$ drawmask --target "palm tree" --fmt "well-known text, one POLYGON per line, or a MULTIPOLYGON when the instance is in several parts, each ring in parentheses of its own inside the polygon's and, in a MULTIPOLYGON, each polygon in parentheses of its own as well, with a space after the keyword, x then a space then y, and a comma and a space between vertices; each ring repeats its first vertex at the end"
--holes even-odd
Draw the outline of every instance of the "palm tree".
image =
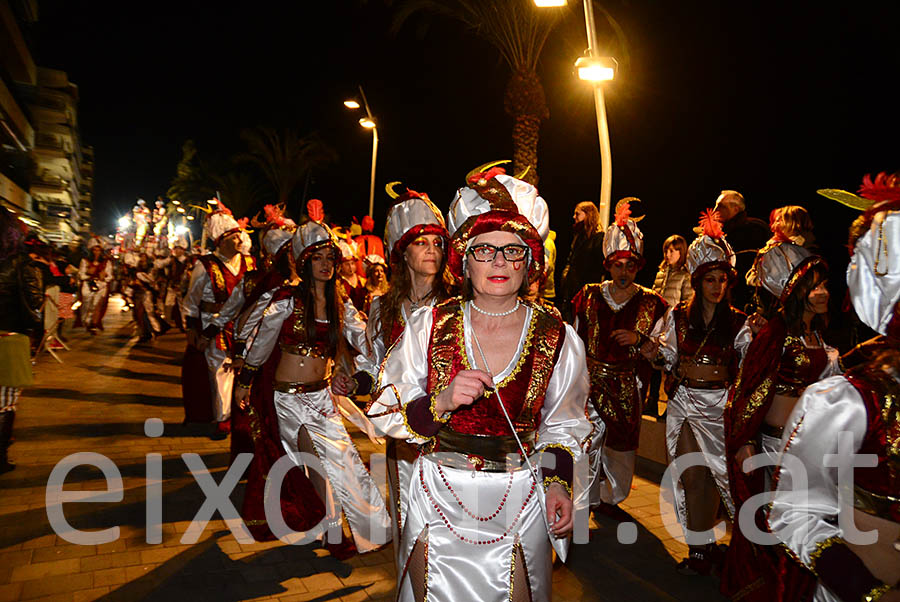
POLYGON ((267 199, 268 193, 266 184, 258 175, 231 169, 211 176, 220 197, 236 218, 245 215, 251 215, 263 205, 267 199))
POLYGON ((182 146, 182 157, 176 168, 176 174, 171 182, 166 194, 168 198, 179 200, 186 204, 192 204, 205 205, 205 201, 215 195, 215 186, 204 163, 197 156, 198 150, 194 141, 189 139, 182 146))
POLYGON ((524 179, 535 185, 538 180, 538 160, 537 151, 540 124, 550 116, 544 89, 536 70, 538 61, 549 34, 561 17, 561 11, 538 11, 525 0, 398 0, 394 19, 394 31, 398 30, 414 13, 427 12, 455 19, 497 48, 512 72, 504 93, 504 109, 513 120, 513 173, 520 174, 528 169, 524 179))
POLYGON ((337 160, 337 154, 316 133, 305 135, 294 129, 277 130, 265 127, 259 127, 242 131, 241 136, 248 148, 247 152, 238 155, 237 160, 256 164, 275 190, 278 203, 287 203, 294 191, 309 172, 323 168, 337 160))

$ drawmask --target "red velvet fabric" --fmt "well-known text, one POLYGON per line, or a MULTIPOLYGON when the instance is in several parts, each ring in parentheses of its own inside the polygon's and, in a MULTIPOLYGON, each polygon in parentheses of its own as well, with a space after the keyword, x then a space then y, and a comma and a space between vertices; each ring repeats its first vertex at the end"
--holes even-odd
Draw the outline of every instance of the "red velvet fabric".
MULTIPOLYGON (((277 415, 275 411, 273 388, 274 377, 281 355, 280 349, 276 347, 268 360, 259 370, 251 388, 250 404, 254 412, 246 418, 250 427, 254 456, 249 468, 241 515, 256 541, 270 541, 276 538, 266 521, 263 496, 269 472, 276 461, 286 453, 280 439, 277 415)), ((311 482, 299 468, 292 468, 285 477, 280 494, 280 504, 282 515, 287 525, 295 531, 306 531, 316 525, 325 515, 325 509, 311 482)), ((235 412, 243 412, 238 408, 235 412)))
POLYGON ((191 345, 187 345, 182 362, 181 380, 183 401, 185 413, 185 423, 208 423, 214 421, 212 392, 209 380, 209 372, 204 353, 191 345))

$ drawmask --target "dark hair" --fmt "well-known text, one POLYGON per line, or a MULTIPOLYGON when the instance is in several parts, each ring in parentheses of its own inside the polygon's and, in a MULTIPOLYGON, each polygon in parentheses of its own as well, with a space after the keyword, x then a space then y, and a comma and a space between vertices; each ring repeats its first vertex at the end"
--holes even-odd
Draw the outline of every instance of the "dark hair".
POLYGON ((662 249, 663 253, 663 258, 659 268, 661 270, 665 268, 668 264, 666 257, 667 250, 671 247, 675 247, 680 253, 680 258, 674 269, 679 269, 683 268, 686 262, 687 250, 688 247, 685 238, 677 234, 675 234, 670 236, 664 241, 662 249))
MULTIPOLYGON (((803 314, 807 306, 807 297, 821 283, 827 280, 829 275, 827 267, 822 261, 811 266, 798 280, 789 296, 783 303, 782 312, 789 334, 796 336, 804 335, 803 314)), ((827 314, 815 314, 809 327, 813 331, 823 332, 828 324, 827 314)))
MULTIPOLYGON (((733 309, 731 305, 731 286, 723 299, 716 305, 713 316, 709 326, 713 329, 708 342, 716 344, 724 348, 730 347, 733 341, 732 322, 733 309)), ((688 304, 688 320, 690 328, 700 333, 704 333, 707 327, 703 318, 703 300, 702 289, 696 289, 688 304)), ((710 270, 710 273, 717 270, 710 270)), ((701 278, 700 283, 705 274, 701 278)))
MULTIPOLYGON (((340 296, 336 292, 336 282, 337 272, 335 268, 330 280, 324 284, 325 294, 326 316, 328 323, 328 331, 327 340, 329 349, 339 352, 342 347, 341 342, 342 338, 342 326, 341 322, 342 316, 340 296)), ((306 320, 307 341, 315 341, 316 333, 315 309, 316 305, 314 277, 312 271, 311 253, 304 261, 299 271, 301 279, 299 286, 306 311, 305 322, 306 320)))
MULTIPOLYGON (((376 330, 380 332, 385 345, 389 344, 393 327, 401 318, 401 307, 404 299, 408 297, 412 288, 412 281, 409 273, 409 269, 404 252, 399 255, 391 270, 388 292, 380 297, 380 312, 377 319, 376 330)), ((453 287, 453 280, 447 268, 447 260, 448 250, 445 244, 439 269, 434 279, 431 292, 424 300, 433 299, 438 302, 444 301, 452 296, 453 287)))

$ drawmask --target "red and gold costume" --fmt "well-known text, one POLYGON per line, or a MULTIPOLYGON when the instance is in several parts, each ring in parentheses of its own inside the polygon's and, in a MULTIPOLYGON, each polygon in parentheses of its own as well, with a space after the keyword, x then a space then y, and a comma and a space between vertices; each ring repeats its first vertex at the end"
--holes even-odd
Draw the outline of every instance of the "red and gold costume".
POLYGON ((636 285, 634 294, 623 304, 616 304, 611 295, 612 281, 586 285, 573 301, 576 331, 585 343, 591 384, 591 392, 588 413, 594 426, 590 447, 591 469, 591 506, 602 502, 616 504, 627 498, 633 475, 634 457, 638 444, 644 399, 652 368, 650 364, 640 353, 640 348, 665 313, 666 305, 661 296, 649 289, 636 285), (609 334, 618 328, 639 333, 639 343, 629 346, 619 345, 609 334))

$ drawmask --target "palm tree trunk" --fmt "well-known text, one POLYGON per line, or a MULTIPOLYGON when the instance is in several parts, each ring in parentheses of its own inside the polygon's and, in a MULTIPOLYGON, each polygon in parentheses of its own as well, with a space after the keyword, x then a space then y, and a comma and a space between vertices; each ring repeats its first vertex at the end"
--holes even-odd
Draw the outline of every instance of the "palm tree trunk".
POLYGON ((504 102, 505 111, 513 118, 513 165, 514 175, 520 175, 527 169, 523 179, 534 185, 538 183, 538 161, 537 150, 541 122, 549 118, 549 112, 543 87, 535 71, 521 69, 513 73, 506 87, 504 102))

